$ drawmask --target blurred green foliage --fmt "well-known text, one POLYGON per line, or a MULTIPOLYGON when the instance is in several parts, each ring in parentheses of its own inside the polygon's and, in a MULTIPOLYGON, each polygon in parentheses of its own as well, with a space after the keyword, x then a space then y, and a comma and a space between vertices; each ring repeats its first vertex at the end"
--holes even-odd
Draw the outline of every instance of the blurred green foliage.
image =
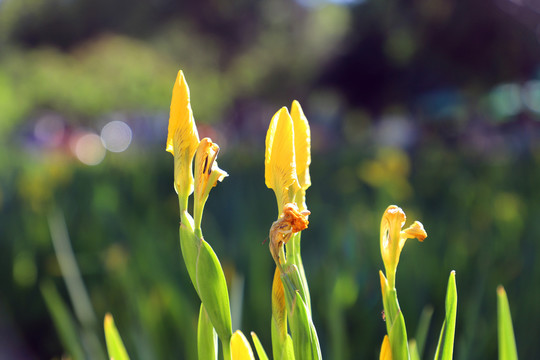
MULTIPOLYGON (((358 1, 351 4, 237 1, 233 3, 157 1, 135 6, 129 2, 4 0, 0 2, 0 311, 0 329, 11 341, 5 351, 19 351, 40 358, 58 357, 64 352, 38 285, 54 283, 66 305, 70 303, 52 245, 47 219, 55 207, 63 211, 74 251, 98 319, 111 311, 130 355, 139 359, 194 358, 198 301, 181 260, 177 237, 178 207, 172 184, 172 157, 164 151, 167 110, 175 74, 182 67, 189 81, 194 112, 202 131, 221 144, 220 166, 231 175, 209 197, 204 221, 205 235, 223 262, 228 282, 245 276, 241 330, 256 332, 266 350, 270 348, 270 291, 273 269, 265 239, 275 214, 274 194, 264 186, 264 133, 274 111, 294 98, 301 102, 313 129, 312 187, 307 192, 311 226, 303 234, 303 258, 312 297, 313 315, 325 359, 374 358, 378 353, 385 326, 382 320, 378 270, 381 266, 378 239, 380 215, 393 202, 424 224, 429 236, 423 244, 410 242, 402 254, 398 276, 400 302, 410 334, 414 334, 424 304, 434 304, 433 324, 441 324, 448 271, 456 269, 459 302, 454 355, 460 359, 496 358, 496 286, 503 283, 509 295, 519 356, 533 359, 540 351, 536 336, 540 331, 538 306, 540 270, 537 264, 540 205, 540 132, 536 107, 519 97, 535 86, 521 87, 522 82, 539 80, 536 67, 540 60, 537 39, 521 9, 504 0, 505 7, 478 0, 465 3, 434 1, 403 2, 358 1), (79 163, 66 144, 47 146, 34 141, 33 130, 42 115, 61 114, 67 133, 83 128, 98 131, 105 119, 123 113, 135 134, 130 148, 122 153, 108 153, 101 164, 91 167, 79 163)), ((432 356, 438 339, 427 336, 424 354, 432 356)))

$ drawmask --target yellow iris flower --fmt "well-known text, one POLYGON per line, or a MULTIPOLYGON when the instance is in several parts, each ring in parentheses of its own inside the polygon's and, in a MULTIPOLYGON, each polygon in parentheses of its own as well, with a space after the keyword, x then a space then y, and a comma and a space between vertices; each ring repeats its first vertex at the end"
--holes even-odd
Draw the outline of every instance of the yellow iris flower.
POLYGON ((395 205, 391 205, 386 210, 382 217, 380 231, 380 244, 381 254, 385 267, 390 288, 395 288, 395 275, 401 252, 406 240, 410 238, 416 238, 422 242, 427 236, 423 226, 420 222, 416 221, 408 229, 401 230, 404 225, 406 220, 406 216, 402 209, 395 205))
POLYGON ((266 137, 265 170, 265 182, 268 187, 274 190, 278 203, 278 211, 282 210, 285 204, 296 202, 301 210, 305 210, 305 191, 311 184, 309 169, 311 161, 310 149, 311 143, 309 124, 298 101, 293 101, 290 115, 286 107, 281 108, 272 118, 266 137))
POLYGON ((195 200, 194 204, 195 224, 196 228, 200 228, 200 225, 203 209, 211 189, 216 186, 218 181, 222 181, 229 174, 218 167, 216 159, 219 151, 219 146, 212 142, 211 138, 203 138, 200 142, 195 155, 195 200))
POLYGON ((185 203, 184 210, 187 206, 187 198, 193 192, 194 182, 192 171, 192 167, 193 157, 199 143, 199 138, 190 103, 190 96, 189 89, 183 73, 180 69, 173 88, 166 146, 166 151, 170 152, 174 157, 174 186, 176 191, 181 199, 181 207, 185 203))

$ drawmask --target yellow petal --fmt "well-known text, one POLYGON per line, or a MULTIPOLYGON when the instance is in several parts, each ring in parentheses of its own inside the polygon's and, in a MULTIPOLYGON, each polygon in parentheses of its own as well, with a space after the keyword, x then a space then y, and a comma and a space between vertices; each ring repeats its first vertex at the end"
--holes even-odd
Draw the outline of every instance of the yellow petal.
POLYGON ((420 241, 423 242, 427 236, 427 233, 424 228, 422 223, 418 221, 415 221, 411 226, 401 232, 401 241, 403 244, 400 244, 401 247, 403 247, 405 241, 407 240, 405 239, 411 239, 416 238, 420 241))
POLYGON ((187 207, 187 199, 193 190, 193 181, 192 167, 193 157, 199 142, 197 130, 193 117, 189 96, 189 90, 182 71, 179 71, 173 89, 171 104, 166 151, 171 152, 174 156, 174 187, 179 196, 181 207, 187 207))
POLYGON ((187 150, 190 154, 194 154, 199 141, 197 129, 194 121, 193 114, 190 103, 190 94, 189 89, 183 73, 180 69, 173 88, 168 129, 168 135, 166 145, 166 150, 174 155, 178 152, 187 150))
POLYGON ((294 131, 292 119, 285 107, 283 107, 272 118, 266 137, 265 170, 265 184, 274 191, 278 200, 278 209, 281 210, 286 202, 292 202, 299 187, 296 169, 296 165, 294 147, 294 131))
POLYGON ((390 345, 388 335, 385 335, 381 348, 380 356, 380 360, 392 360, 391 348, 390 345))
POLYGON ((381 222, 380 235, 380 244, 381 254, 386 270, 387 275, 389 278, 392 286, 393 275, 391 273, 395 272, 395 268, 399 260, 400 250, 400 235, 401 229, 406 219, 405 214, 402 209, 394 205, 388 207, 383 215, 381 222))
POLYGON ((402 231, 401 230, 406 220, 406 216, 402 209, 395 205, 391 205, 386 210, 381 220, 380 237, 380 243, 381 255, 384 263, 389 284, 392 289, 395 285, 395 274, 403 246, 408 238, 418 238, 421 242, 428 236, 423 226, 420 222, 416 221, 408 228, 402 231))
POLYGON ((311 145, 310 128, 307 120, 298 101, 294 100, 292 104, 291 111, 291 115, 294 126, 294 144, 296 160, 296 169, 300 187, 305 191, 311 184, 309 169, 309 166, 311 162, 311 152, 310 154, 311 145))
POLYGON ((253 352, 250 345, 248 341, 241 331, 237 330, 232 336, 230 341, 232 360, 255 360, 253 352))
POLYGON ((218 167, 216 159, 219 151, 219 146, 212 142, 211 138, 203 138, 200 142, 195 157, 195 200, 194 204, 195 222, 196 227, 200 227, 200 221, 202 216, 202 212, 210 191, 215 185, 216 187, 218 181, 222 181, 229 174, 218 167))

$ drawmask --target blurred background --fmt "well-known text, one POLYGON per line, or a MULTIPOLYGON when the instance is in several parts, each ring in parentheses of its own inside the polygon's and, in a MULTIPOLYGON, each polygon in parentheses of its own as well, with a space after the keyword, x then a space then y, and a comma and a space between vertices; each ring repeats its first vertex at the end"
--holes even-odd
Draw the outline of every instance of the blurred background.
POLYGON ((312 126, 312 187, 307 191, 311 225, 303 234, 303 259, 312 294, 313 315, 325 359, 376 359, 385 330, 379 284, 379 223, 384 209, 392 203, 403 207, 410 221, 421 220, 430 236, 422 243, 410 239, 402 254, 396 285, 410 336, 414 336, 423 307, 431 305, 434 311, 424 356, 432 357, 444 315, 444 300, 449 271, 456 270, 459 299, 455 349, 456 359, 496 358, 496 286, 503 283, 508 293, 520 357, 533 358, 540 353, 539 261, 540 211, 540 8, 534 0, 334 0, 216 1, 0 0, 0 359, 59 359, 65 353, 96 359, 105 358, 102 322, 105 312, 112 313, 132 359, 194 359, 198 301, 181 258, 178 241, 178 203, 173 188, 173 157, 164 151, 172 86, 179 68, 184 70, 191 90, 192 105, 201 137, 209 136, 221 146, 219 165, 231 175, 213 190, 206 207, 202 228, 225 268, 231 291, 234 328, 255 332, 270 352, 270 290, 274 266, 265 241, 277 211, 273 192, 264 186, 264 138, 270 119, 279 108, 299 99, 312 126))

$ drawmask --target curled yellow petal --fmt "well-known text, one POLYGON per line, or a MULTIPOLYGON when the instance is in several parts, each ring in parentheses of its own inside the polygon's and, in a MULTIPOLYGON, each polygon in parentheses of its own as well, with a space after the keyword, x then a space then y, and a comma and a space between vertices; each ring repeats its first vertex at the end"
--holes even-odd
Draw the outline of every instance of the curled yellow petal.
POLYGON ((218 181, 222 181, 228 174, 223 170, 219 168, 216 161, 219 150, 219 146, 209 138, 203 138, 200 142, 195 155, 195 200, 194 204, 195 222, 196 227, 200 227, 200 222, 203 209, 211 189, 216 186, 218 181))
POLYGON ((415 221, 411 226, 401 232, 400 236, 402 244, 400 244, 401 249, 402 248, 406 240, 406 239, 410 239, 417 238, 419 241, 423 242, 427 236, 427 233, 424 228, 422 223, 418 221, 415 221))
POLYGON ((390 345, 388 335, 385 335, 381 348, 380 356, 380 360, 392 360, 391 348, 390 345))
POLYGON ((253 352, 250 345, 248 341, 244 335, 239 329, 231 336, 230 342, 231 350, 231 355, 233 360, 255 360, 253 352))
POLYGON ((406 220, 406 216, 402 209, 395 205, 391 205, 386 210, 381 220, 380 237, 380 244, 381 254, 385 267, 389 283, 392 289, 394 287, 395 275, 396 269, 403 246, 408 238, 418 238, 421 242, 428 236, 423 226, 420 222, 416 221, 408 229, 401 230, 406 220))
POLYGON ((284 204, 293 201, 297 190, 300 188, 296 171, 296 162, 294 144, 294 132, 293 121, 286 108, 282 107, 272 118, 266 137, 265 168, 265 182, 268 187, 274 190, 278 203, 278 209, 282 209, 284 204))
POLYGON ((180 69, 173 88, 166 146, 166 151, 172 153, 175 159, 175 168, 174 175, 176 192, 187 201, 187 198, 193 190, 192 160, 198 145, 199 141, 198 133, 196 128, 190 103, 190 98, 189 89, 183 73, 180 69))
POLYGON ((296 169, 300 187, 305 190, 311 186, 311 182, 309 170, 309 166, 311 162, 311 137, 309 124, 298 101, 294 100, 292 104, 291 109, 291 117, 293 121, 294 129, 294 144, 296 160, 296 169))

